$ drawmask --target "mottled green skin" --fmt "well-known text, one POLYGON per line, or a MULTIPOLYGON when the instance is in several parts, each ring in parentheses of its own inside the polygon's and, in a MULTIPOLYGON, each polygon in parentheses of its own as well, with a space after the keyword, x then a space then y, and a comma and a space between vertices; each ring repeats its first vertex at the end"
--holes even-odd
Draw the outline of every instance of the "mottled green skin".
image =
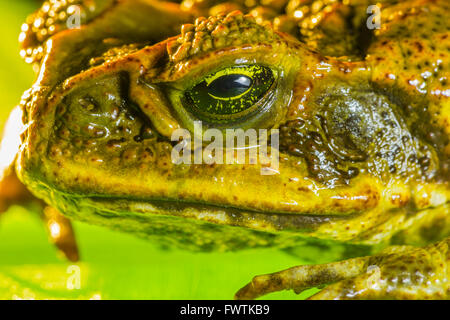
MULTIPOLYGON (((134 233, 163 243, 195 250, 225 250, 267 246, 288 247, 307 245, 366 246, 366 252, 394 243, 421 245, 445 238, 449 233, 449 167, 450 99, 449 73, 450 23, 444 18, 450 7, 445 0, 382 1, 381 29, 370 31, 365 28, 367 1, 270 1, 265 3, 205 1, 186 1, 180 4, 141 0, 124 1, 98 1, 98 7, 87 14, 80 29, 64 30, 64 20, 42 29, 35 21, 40 18, 48 23, 50 7, 30 17, 22 37, 23 55, 39 69, 39 76, 33 87, 25 93, 21 104, 25 128, 16 167, 19 177, 31 191, 69 217, 134 233), (229 124, 233 128, 280 128, 280 174, 265 176, 260 175, 261 165, 174 165, 171 161, 171 133, 178 128, 193 129, 194 114, 186 110, 180 97, 208 74, 238 64, 260 64, 270 67, 278 77, 267 110, 251 118, 229 124)), ((303 288, 345 279, 317 297, 326 298, 445 298, 449 296, 448 273, 443 266, 449 263, 447 239, 426 249, 389 248, 374 256, 320 266, 300 267, 301 273, 282 272, 281 276, 257 278, 236 297, 252 298, 274 290, 303 288), (374 264, 382 271, 374 287, 367 284, 366 268, 374 264), (408 285, 390 279, 403 273, 420 274, 422 278, 408 285), (419 258, 433 249, 437 255, 419 258), (411 262, 404 271, 402 260, 411 262)), ((213 120, 204 122, 204 128, 219 126, 213 120)))

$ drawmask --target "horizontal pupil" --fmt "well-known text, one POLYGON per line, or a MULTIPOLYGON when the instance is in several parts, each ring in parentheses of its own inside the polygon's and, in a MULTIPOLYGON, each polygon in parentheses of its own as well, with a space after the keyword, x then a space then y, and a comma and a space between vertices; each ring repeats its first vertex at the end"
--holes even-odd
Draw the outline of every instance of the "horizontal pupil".
POLYGON ((229 75, 221 76, 210 83, 208 87, 208 93, 214 97, 223 98, 232 98, 240 95, 245 92, 250 88, 252 84, 252 79, 244 75, 238 74, 231 74, 229 75))

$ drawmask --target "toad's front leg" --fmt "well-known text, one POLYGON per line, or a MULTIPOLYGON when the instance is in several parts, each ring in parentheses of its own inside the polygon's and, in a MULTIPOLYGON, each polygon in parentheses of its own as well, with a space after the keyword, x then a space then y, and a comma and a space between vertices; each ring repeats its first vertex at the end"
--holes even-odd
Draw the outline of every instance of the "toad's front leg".
POLYGON ((390 247, 373 256, 357 258, 322 265, 298 266, 272 274, 256 276, 251 282, 237 292, 235 298, 240 299, 253 299, 272 292, 292 289, 297 293, 309 288, 329 284, 326 288, 314 295, 309 299, 450 299, 450 249, 450 237, 442 241, 425 247, 400 246, 390 247))

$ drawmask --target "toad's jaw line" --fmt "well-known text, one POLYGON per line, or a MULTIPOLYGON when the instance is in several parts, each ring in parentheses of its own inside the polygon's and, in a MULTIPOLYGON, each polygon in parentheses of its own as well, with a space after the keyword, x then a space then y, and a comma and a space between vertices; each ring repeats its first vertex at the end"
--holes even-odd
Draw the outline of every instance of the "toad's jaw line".
POLYGON ((113 212, 130 212, 140 216, 151 215, 167 215, 206 221, 211 223, 247 227, 254 229, 271 231, 282 230, 292 230, 299 231, 307 229, 314 229, 319 226, 328 222, 352 218, 357 214, 333 215, 322 215, 302 213, 292 213, 268 211, 260 211, 232 206, 227 206, 198 202, 164 199, 133 199, 122 197, 84 197, 87 206, 113 212))
MULTIPOLYGON (((348 230, 343 230, 335 240, 356 240, 357 235, 352 232, 352 226, 357 228, 362 224, 369 225, 371 221, 375 223, 374 228, 379 223, 384 224, 386 220, 376 222, 373 218, 380 215, 381 208, 376 208, 365 212, 345 216, 308 214, 289 214, 283 213, 254 211, 238 208, 180 201, 156 200, 149 200, 122 198, 85 197, 80 201, 81 205, 100 216, 104 216, 110 219, 115 217, 120 219, 126 216, 139 221, 159 216, 169 216, 185 220, 200 221, 218 225, 225 225, 250 229, 267 232, 274 232, 281 231, 296 234, 310 235, 319 238, 330 239, 330 232, 349 226, 348 230)), ((436 207, 419 209, 413 214, 405 208, 398 208, 390 213, 391 217, 396 221, 400 219, 407 225, 409 220, 419 220, 430 212, 438 212, 448 208, 450 201, 436 207), (405 214, 410 218, 404 219, 405 214)), ((377 243, 381 240, 369 236, 364 240, 360 239, 361 243, 377 243)), ((388 233, 394 233, 402 229, 402 222, 398 226, 383 236, 388 237, 388 233)))

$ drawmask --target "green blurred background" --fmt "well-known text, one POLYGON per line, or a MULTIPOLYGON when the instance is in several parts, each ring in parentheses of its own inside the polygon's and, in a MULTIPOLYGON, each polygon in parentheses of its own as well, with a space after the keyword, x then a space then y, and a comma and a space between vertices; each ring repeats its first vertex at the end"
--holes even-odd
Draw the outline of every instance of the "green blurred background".
MULTIPOLYGON (((302 263, 299 259, 284 252, 273 249, 263 249, 224 253, 194 253, 172 249, 161 249, 159 245, 136 238, 131 235, 114 232, 106 229, 75 222, 74 226, 81 254, 81 261, 75 265, 79 267, 81 284, 80 289, 69 290, 67 284, 72 282, 74 273, 70 263, 59 257, 57 251, 47 240, 47 236, 42 223, 36 213, 30 212, 20 207, 13 207, 0 218, 0 299, 232 299, 235 292, 256 274, 273 272, 302 263)), ((0 0, 0 28, 2 36, 0 43, 0 92, 2 104, 0 110, 0 125, 2 127, 10 109, 18 103, 21 95, 31 84, 34 77, 31 67, 22 61, 18 53, 18 36, 20 27, 26 16, 39 6, 39 0, 0 0)), ((301 299, 317 291, 313 289, 298 295, 288 291, 267 295, 266 299, 301 299)))

